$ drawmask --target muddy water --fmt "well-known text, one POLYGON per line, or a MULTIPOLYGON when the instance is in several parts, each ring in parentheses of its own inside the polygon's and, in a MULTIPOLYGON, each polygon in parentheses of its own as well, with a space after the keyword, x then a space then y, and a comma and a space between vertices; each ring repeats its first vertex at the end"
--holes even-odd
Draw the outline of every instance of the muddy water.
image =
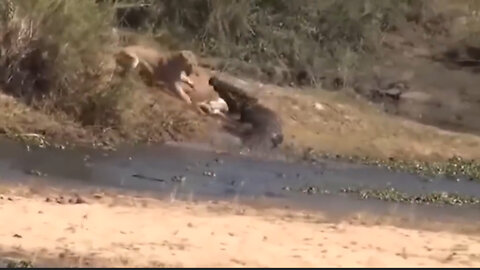
POLYGON ((81 149, 75 151, 67 150, 33 148, 27 149, 24 145, 4 141, 0 142, 0 181, 38 181, 49 185, 79 187, 119 188, 135 191, 145 191, 161 196, 174 196, 180 199, 217 199, 241 201, 252 201, 318 209, 334 215, 348 214, 357 211, 371 211, 379 214, 392 213, 405 213, 409 215, 451 218, 475 218, 478 213, 478 207, 432 206, 419 206, 388 203, 375 200, 360 200, 355 196, 335 193, 340 189, 350 187, 380 189, 391 187, 410 194, 423 194, 433 192, 455 192, 460 194, 480 197, 480 184, 468 181, 457 182, 440 178, 429 181, 411 174, 391 172, 380 168, 338 163, 331 161, 324 161, 316 165, 263 160, 236 155, 220 154, 211 151, 175 146, 145 146, 133 148, 126 147, 115 152, 104 152, 81 149), (330 194, 310 194, 300 191, 309 186, 315 186, 331 192, 330 194), (41 173, 33 176, 32 171, 41 173))

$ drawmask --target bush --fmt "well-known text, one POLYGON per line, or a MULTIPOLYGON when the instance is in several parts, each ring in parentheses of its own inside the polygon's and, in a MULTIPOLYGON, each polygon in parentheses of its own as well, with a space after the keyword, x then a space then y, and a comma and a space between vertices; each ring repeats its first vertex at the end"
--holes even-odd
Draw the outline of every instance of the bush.
POLYGON ((1 52, 0 61, 0 84, 4 91, 22 100, 29 105, 50 112, 62 112, 80 122, 87 125, 104 124, 113 124, 117 116, 116 109, 121 101, 123 92, 110 83, 114 67, 110 55, 115 42, 112 30, 113 14, 111 9, 101 8, 93 1, 38 0, 34 1, 3 1, 0 7, 2 14, 0 37, 2 41, 0 45, 1 52))
MULTIPOLYGON (((300 0, 296 1, 286 0, 251 0, 247 1, 225 0, 185 0, 181 1, 151 1, 151 11, 157 15, 152 17, 159 19, 149 21, 153 29, 167 29, 174 36, 188 44, 194 39, 193 47, 210 56, 230 59, 238 62, 249 63, 259 66, 265 73, 276 74, 275 67, 286 67, 288 71, 288 80, 307 74, 311 83, 323 77, 320 70, 331 69, 340 69, 343 73, 357 67, 357 63, 366 57, 372 57, 378 49, 382 33, 389 31, 394 31, 401 27, 405 27, 407 20, 420 19, 431 6, 424 1, 406 0, 387 0, 383 1, 367 0, 362 1, 350 0, 300 0)), ((239 66, 226 65, 235 68, 239 66)))
MULTIPOLYGON (((478 10, 478 1, 474 0, 449 1, 445 0, 324 0, 194 0, 171 1, 166 0, 144 0, 140 2, 151 4, 147 9, 148 15, 138 13, 139 17, 145 18, 143 28, 170 32, 168 43, 191 47, 207 55, 224 59, 222 67, 230 71, 242 70, 251 75, 256 73, 248 65, 259 67, 260 71, 271 79, 280 73, 288 81, 306 79, 313 84, 324 76, 324 70, 334 70, 348 81, 349 74, 359 68, 361 63, 367 63, 376 58, 381 50, 381 42, 386 34, 396 31, 409 30, 419 27, 428 35, 444 34, 449 28, 449 21, 441 15, 442 7, 456 5, 478 10)), ((141 1, 121 0, 116 2, 128 3, 141 1)))

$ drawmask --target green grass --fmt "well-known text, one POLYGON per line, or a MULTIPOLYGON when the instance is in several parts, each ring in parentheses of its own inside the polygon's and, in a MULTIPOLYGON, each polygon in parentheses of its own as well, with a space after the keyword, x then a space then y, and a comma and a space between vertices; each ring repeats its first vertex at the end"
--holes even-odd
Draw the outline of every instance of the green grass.
MULTIPOLYGON (((173 130, 196 128, 184 121, 174 121, 173 125, 165 126, 174 115, 162 105, 163 111, 144 113, 156 100, 146 91, 135 74, 123 79, 116 75, 113 53, 120 45, 118 38, 112 30, 115 24, 113 7, 106 5, 98 5, 94 0, 76 1, 60 0, 10 1, 5 0, 0 3, 0 87, 3 92, 14 97, 26 105, 33 115, 39 114, 60 123, 70 122, 86 131, 81 136, 93 136, 90 141, 98 140, 109 143, 119 137, 135 141, 161 141, 167 133, 173 130), (178 127, 175 123, 180 123, 183 127, 178 127), (147 122, 150 126, 145 130, 147 122), (152 124, 153 120, 159 124, 152 124), (14 14, 11 7, 15 8, 14 14)), ((40 126, 33 117, 21 124, 28 127, 16 127, 15 123, 9 123, 13 117, 0 120, 13 130, 22 130, 42 134, 63 133, 71 127, 58 125, 56 130, 40 130, 36 127, 40 126)), ((10 110, 3 112, 1 107, 0 118, 10 114, 10 110)))
MULTIPOLYGON (((284 0, 250 0, 246 1, 224 0, 186 0, 182 1, 151 1, 152 7, 145 23, 153 31, 167 30, 170 38, 175 40, 174 44, 183 44, 207 55, 223 59, 222 68, 231 72, 241 72, 282 83, 298 81, 299 77, 306 77, 307 83, 314 84, 320 82, 326 69, 333 70, 348 84, 354 71, 379 57, 383 37, 387 34, 418 28, 431 36, 438 35, 436 28, 449 27, 450 20, 442 17, 447 10, 445 1, 437 0, 430 1, 414 0, 386 0, 382 1, 368 0, 300 0, 296 1, 284 0)), ((475 1, 457 1, 457 5, 466 6, 468 11, 479 10, 475 1)), ((466 33, 479 29, 478 22, 471 21, 466 33)))
POLYGON ((357 194, 362 199, 374 199, 391 202, 415 204, 437 204, 461 206, 464 205, 478 205, 480 202, 480 198, 469 196, 460 195, 455 193, 439 192, 428 193, 426 194, 412 195, 401 192, 393 188, 383 189, 378 190, 374 189, 345 188, 341 190, 342 193, 353 194, 357 194))
POLYGON ((115 111, 121 102, 122 94, 121 88, 112 89, 112 86, 106 83, 107 77, 111 72, 106 64, 105 56, 112 50, 113 38, 111 28, 113 21, 113 12, 108 9, 99 9, 94 1, 38 0, 40 1, 13 1, 16 11, 12 17, 4 21, 0 33, 3 41, 0 46, 3 53, 0 58, 2 69, 0 80, 0 84, 4 91, 22 100, 27 104, 45 111, 53 112, 60 110, 82 123, 94 124, 101 119, 102 124, 109 124, 116 119, 115 111))
POLYGON ((393 171, 406 172, 423 176, 429 178, 433 178, 437 176, 444 176, 455 181, 463 179, 480 182, 480 163, 475 160, 466 160, 459 156, 454 156, 444 161, 431 162, 416 160, 404 160, 392 158, 386 159, 377 159, 366 157, 352 156, 332 155, 326 154, 320 155, 315 153, 310 150, 305 152, 302 158, 306 161, 313 162, 323 159, 333 159, 341 161, 380 167, 393 171))
MULTIPOLYGON (((418 194, 410 194, 403 192, 391 187, 382 189, 348 187, 333 191, 319 187, 313 186, 306 186, 297 191, 311 195, 338 194, 347 194, 354 195, 363 200, 372 199, 389 202, 412 204, 427 205, 433 204, 440 205, 465 206, 472 206, 480 204, 480 198, 473 196, 461 195, 461 194, 445 192, 433 192, 418 194)), ((289 188, 285 189, 289 191, 289 188)))

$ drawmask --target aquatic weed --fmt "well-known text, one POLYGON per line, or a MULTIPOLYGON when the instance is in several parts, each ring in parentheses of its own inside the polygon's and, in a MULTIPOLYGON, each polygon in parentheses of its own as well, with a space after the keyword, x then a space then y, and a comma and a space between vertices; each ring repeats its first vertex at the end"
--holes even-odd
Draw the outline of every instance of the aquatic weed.
POLYGON ((467 179, 471 181, 480 181, 480 162, 473 160, 467 160, 459 156, 454 156, 447 160, 442 162, 431 162, 416 160, 401 160, 391 157, 387 159, 378 159, 366 157, 352 156, 347 156, 328 154, 319 154, 310 149, 304 153, 303 159, 307 161, 326 159, 333 159, 350 163, 361 164, 383 168, 392 171, 406 172, 423 176, 428 177, 445 176, 453 180, 467 179))
POLYGON ((439 204, 460 206, 465 205, 475 205, 480 204, 480 198, 471 196, 461 195, 456 193, 440 192, 435 192, 431 193, 410 195, 392 188, 382 189, 370 189, 348 188, 344 188, 339 191, 343 193, 357 194, 362 199, 374 199, 392 202, 416 204, 439 204))

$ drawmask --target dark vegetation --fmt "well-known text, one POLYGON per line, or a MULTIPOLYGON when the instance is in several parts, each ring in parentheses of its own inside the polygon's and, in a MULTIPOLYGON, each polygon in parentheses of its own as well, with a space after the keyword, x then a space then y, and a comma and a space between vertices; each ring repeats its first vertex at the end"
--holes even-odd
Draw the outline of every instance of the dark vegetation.
POLYGON ((451 22, 461 16, 470 16, 476 12, 480 6, 480 1, 441 1, 389 0, 383 1, 363 0, 359 1, 349 0, 301 0, 297 1, 279 0, 251 0, 247 1, 221 0, 188 0, 184 1, 116 1, 117 5, 123 5, 129 8, 119 8, 117 13, 121 25, 137 30, 143 30, 154 34, 159 40, 171 46, 185 45, 207 56, 221 58, 220 67, 232 72, 239 72, 278 83, 314 84, 321 83, 327 76, 325 69, 337 73, 337 78, 326 84, 341 87, 350 82, 356 69, 363 67, 382 57, 384 41, 388 35, 404 35, 409 32, 418 32, 417 39, 427 39, 433 42, 445 37, 452 38, 456 41, 474 41, 471 34, 478 32, 478 23, 474 20, 469 20, 467 30, 462 32, 454 31, 451 22), (132 3, 144 3, 141 7, 131 8, 132 3))
POLYGON ((111 54, 118 46, 129 42, 125 30, 134 35, 151 38, 166 48, 187 48, 208 59, 213 59, 217 69, 279 84, 320 85, 326 88, 341 88, 354 82, 357 70, 368 70, 373 62, 381 62, 388 58, 385 41, 392 36, 416 37, 411 42, 435 42, 447 40, 476 45, 475 34, 479 29, 476 15, 480 2, 475 0, 424 0, 322 0, 251 0, 245 1, 223 0, 184 0, 180 1, 142 0, 133 1, 89 0, 82 1, 52 0, 22 1, 5 0, 0 2, 0 90, 16 102, 2 98, 2 108, 9 111, 0 114, 0 132, 15 136, 31 133, 50 138, 111 144, 121 141, 161 141, 165 139, 187 140, 206 130, 206 120, 195 117, 194 113, 183 113, 165 97, 160 98, 141 88, 135 75, 123 80, 115 76, 111 54), (453 20, 465 17, 467 25, 462 32, 454 28, 453 20), (112 27, 118 27, 120 35, 112 31, 112 27))

